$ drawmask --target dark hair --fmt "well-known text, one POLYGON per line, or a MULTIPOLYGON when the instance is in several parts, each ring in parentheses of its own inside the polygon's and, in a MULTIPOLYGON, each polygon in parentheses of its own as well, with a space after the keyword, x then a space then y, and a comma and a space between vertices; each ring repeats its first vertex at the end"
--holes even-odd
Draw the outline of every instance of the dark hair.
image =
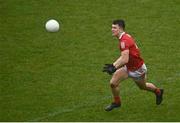
POLYGON ((116 24, 114 25, 118 24, 118 26, 123 28, 124 31, 125 29, 125 21, 121 19, 119 20, 114 20, 112 24, 116 24))

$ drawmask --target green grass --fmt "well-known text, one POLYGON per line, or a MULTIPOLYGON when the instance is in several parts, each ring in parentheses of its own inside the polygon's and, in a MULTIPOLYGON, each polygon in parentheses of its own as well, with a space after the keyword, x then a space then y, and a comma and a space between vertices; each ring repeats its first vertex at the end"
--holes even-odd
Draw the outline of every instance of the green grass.
POLYGON ((100 0, 42 0, 0 0, 0 121, 180 121, 179 115, 180 113, 180 93, 180 65, 179 63, 180 55, 179 49, 180 29, 180 0, 174 0, 100 0), (127 27, 126 31, 130 33, 136 39, 146 63, 149 71, 148 75, 149 80, 158 86, 165 89, 164 102, 159 106, 155 106, 155 99, 153 94, 139 90, 132 80, 128 80, 124 81, 121 86, 122 108, 109 112, 105 112, 103 108, 111 102, 111 93, 108 84, 111 76, 101 72, 104 63, 112 63, 115 59, 119 57, 118 40, 111 37, 111 21, 118 18, 122 18, 126 20, 127 27), (56 19, 60 22, 61 30, 57 33, 48 33, 44 28, 45 22, 52 18, 56 19))

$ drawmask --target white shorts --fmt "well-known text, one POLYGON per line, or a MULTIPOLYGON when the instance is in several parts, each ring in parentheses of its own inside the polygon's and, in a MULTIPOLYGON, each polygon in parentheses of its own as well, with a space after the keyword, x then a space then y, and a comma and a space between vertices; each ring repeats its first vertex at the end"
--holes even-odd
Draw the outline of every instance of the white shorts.
POLYGON ((146 66, 144 63, 138 70, 134 71, 128 71, 126 65, 123 67, 126 72, 128 72, 128 76, 135 79, 140 79, 142 76, 143 75, 145 74, 146 76, 147 70, 146 66))

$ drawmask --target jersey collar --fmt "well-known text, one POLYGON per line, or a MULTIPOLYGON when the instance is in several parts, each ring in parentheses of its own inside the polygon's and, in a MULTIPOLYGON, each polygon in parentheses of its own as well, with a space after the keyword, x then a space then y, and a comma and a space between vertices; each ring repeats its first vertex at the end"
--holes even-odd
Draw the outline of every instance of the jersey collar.
POLYGON ((120 36, 119 37, 120 40, 122 37, 125 33, 126 32, 122 32, 120 36))

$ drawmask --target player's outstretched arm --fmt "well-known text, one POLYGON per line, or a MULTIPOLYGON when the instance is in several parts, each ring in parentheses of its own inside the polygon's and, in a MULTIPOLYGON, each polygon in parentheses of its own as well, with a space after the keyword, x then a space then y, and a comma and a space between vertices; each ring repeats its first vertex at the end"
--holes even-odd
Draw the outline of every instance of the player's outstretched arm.
POLYGON ((113 64, 115 67, 116 69, 117 67, 117 69, 121 67, 127 63, 128 63, 129 59, 129 50, 128 49, 123 51, 122 50, 121 55, 113 64))
POLYGON ((126 64, 127 62, 128 64, 129 58, 129 50, 125 50, 121 52, 121 56, 112 64, 105 64, 105 66, 103 68, 103 72, 106 72, 111 75, 112 74, 119 68, 126 64))

